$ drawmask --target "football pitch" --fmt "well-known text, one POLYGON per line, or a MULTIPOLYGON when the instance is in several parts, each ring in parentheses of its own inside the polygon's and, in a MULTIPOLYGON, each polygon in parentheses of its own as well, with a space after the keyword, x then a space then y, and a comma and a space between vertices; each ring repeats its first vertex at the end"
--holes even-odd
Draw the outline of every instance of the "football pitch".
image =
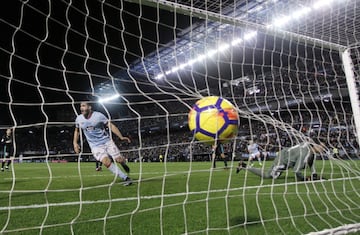
POLYGON ((360 186, 358 161, 345 161, 342 166, 330 161, 317 161, 317 168, 328 180, 300 183, 295 182, 294 174, 290 171, 275 181, 269 179, 263 180, 249 172, 242 170, 239 174, 235 174, 235 168, 224 170, 222 161, 217 163, 218 168, 210 170, 210 162, 154 163, 129 163, 134 184, 128 187, 123 186, 120 179, 114 179, 113 175, 106 169, 100 172, 95 172, 95 163, 33 163, 13 164, 13 171, 0 172, 0 230, 6 225, 4 233, 11 234, 131 234, 173 234, 302 234, 359 222, 360 216, 359 190, 360 186))

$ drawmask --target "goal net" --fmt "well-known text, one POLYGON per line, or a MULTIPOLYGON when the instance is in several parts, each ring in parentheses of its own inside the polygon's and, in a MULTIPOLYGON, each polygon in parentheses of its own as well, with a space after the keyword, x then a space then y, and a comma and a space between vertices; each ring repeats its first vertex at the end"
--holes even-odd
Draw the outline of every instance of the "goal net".
POLYGON ((360 231, 360 176, 359 151, 360 135, 359 76, 360 2, 356 0, 221 0, 208 1, 194 0, 159 1, 147 0, 109 1, 104 0, 82 1, 64 0, 56 1, 15 0, 2 5, 0 17, 1 40, 0 99, 1 168, 0 177, 0 233, 9 234, 237 234, 340 234, 360 231), (127 188, 105 167, 96 166, 85 136, 80 135, 81 152, 77 155, 72 147, 76 116, 80 114, 81 101, 89 102, 94 109, 104 114, 131 142, 121 141, 112 134, 113 139, 128 163, 134 184, 127 188), (238 135, 223 145, 223 156, 213 157, 213 147, 196 139, 188 127, 188 114, 197 100, 209 96, 219 96, 230 101, 239 113, 238 135), (300 182, 289 161, 279 177, 259 177, 249 168, 265 172, 275 166, 281 151, 294 148, 305 143, 322 144, 326 150, 315 154, 314 166, 317 176, 316 180, 311 177, 314 172, 309 167, 299 171, 306 180, 300 182), (259 160, 247 148, 252 142, 259 146, 259 160))

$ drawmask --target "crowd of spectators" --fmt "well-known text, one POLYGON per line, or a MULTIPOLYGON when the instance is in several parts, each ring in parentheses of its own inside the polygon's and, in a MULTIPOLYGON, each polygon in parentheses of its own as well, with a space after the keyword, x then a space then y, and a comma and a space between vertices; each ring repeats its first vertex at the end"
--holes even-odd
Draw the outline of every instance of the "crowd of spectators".
MULTIPOLYGON (((246 146, 249 139, 255 140, 266 152, 274 153, 283 147, 288 147, 299 142, 299 136, 306 136, 325 143, 331 151, 336 148, 339 157, 357 156, 359 147, 354 134, 353 120, 350 103, 343 99, 340 104, 335 101, 318 100, 308 104, 302 104, 294 103, 292 107, 286 105, 277 109, 258 111, 262 115, 267 115, 272 121, 240 115, 239 135, 234 141, 225 144, 225 151, 230 156, 240 157, 246 154, 246 146)), ((160 103, 146 102, 121 108, 121 110, 113 113, 111 119, 119 128, 123 134, 131 138, 131 144, 117 142, 125 156, 131 161, 157 161, 160 154, 170 161, 205 160, 209 159, 212 147, 195 141, 187 126, 188 111, 196 99, 185 99, 181 102, 177 100, 159 100, 160 103)), ((339 88, 345 84, 344 78, 335 66, 333 70, 329 71, 324 70, 305 73, 300 73, 295 70, 273 71, 258 78, 254 77, 240 85, 234 85, 231 89, 225 86, 222 91, 225 97, 231 97, 231 101, 236 102, 236 106, 240 108, 249 108, 249 104, 270 102, 272 98, 277 101, 286 97, 303 99, 305 93, 310 96, 310 91, 318 92, 333 85, 339 88), (248 93, 247 88, 256 85, 259 91, 252 94, 248 93), (272 76, 266 80, 265 76, 272 76)), ((32 155, 43 156, 47 154, 60 158, 75 159, 72 144, 73 126, 65 125, 51 125, 32 127, 22 127, 15 130, 15 136, 16 154, 21 155, 32 155)), ((89 147, 84 143, 84 152, 89 153, 89 147)), ((91 154, 86 154, 88 160, 92 159, 91 154)))
MULTIPOLYGON (((349 114, 350 105, 343 105, 345 112, 312 112, 315 110, 285 110, 267 114, 272 119, 280 122, 269 122, 265 120, 255 120, 241 117, 238 136, 235 140, 224 145, 226 154, 230 157, 240 158, 246 154, 246 147, 249 139, 253 139, 266 151, 273 154, 283 147, 287 147, 297 144, 300 136, 306 136, 324 142, 331 151, 336 148, 340 156, 345 158, 357 155, 358 147, 352 125, 352 118, 349 114)), ((116 140, 124 156, 130 161, 158 161, 159 154, 165 156, 168 161, 176 161, 203 160, 209 160, 211 152, 211 146, 195 141, 187 126, 187 115, 177 115, 160 118, 155 117, 142 119, 117 120, 113 121, 125 135, 130 137, 132 141, 130 144, 116 140)), ((28 127, 15 130, 16 153, 19 155, 44 157, 48 153, 51 157, 71 160, 76 160, 72 146, 73 132, 74 126, 52 126, 48 125, 44 131, 44 127, 28 127)), ((84 159, 92 161, 93 159, 85 141, 84 146, 84 159)))

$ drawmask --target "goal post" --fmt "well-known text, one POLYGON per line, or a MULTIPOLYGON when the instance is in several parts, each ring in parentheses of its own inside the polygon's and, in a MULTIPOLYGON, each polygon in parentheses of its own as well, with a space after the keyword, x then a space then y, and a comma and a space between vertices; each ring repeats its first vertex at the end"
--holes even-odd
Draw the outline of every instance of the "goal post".
POLYGON ((355 79, 354 68, 351 56, 351 50, 350 48, 343 51, 340 51, 341 54, 344 67, 344 71, 346 76, 347 85, 351 102, 352 112, 353 110, 354 125, 355 123, 357 141, 360 145, 360 105, 359 101, 360 97, 359 90, 359 85, 357 84, 355 79))

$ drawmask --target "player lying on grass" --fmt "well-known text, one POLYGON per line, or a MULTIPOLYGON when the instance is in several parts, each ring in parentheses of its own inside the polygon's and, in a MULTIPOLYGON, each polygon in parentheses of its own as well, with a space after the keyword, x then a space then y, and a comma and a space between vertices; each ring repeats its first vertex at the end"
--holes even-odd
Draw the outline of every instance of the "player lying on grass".
POLYGON ((305 142, 289 148, 285 148, 278 153, 272 164, 270 168, 266 169, 260 168, 248 167, 245 162, 240 161, 236 171, 237 174, 241 169, 245 169, 261 177, 266 178, 270 178, 277 179, 284 171, 292 168, 296 176, 297 180, 301 181, 310 180, 316 180, 318 179, 315 168, 314 163, 315 154, 323 153, 325 149, 324 145, 314 144, 309 142, 305 142), (311 171, 311 177, 304 177, 301 171, 307 167, 309 167, 311 171))
POLYGON ((126 172, 129 173, 130 171, 129 167, 126 164, 125 158, 121 155, 119 150, 110 136, 110 133, 106 129, 107 125, 110 131, 122 140, 130 142, 129 138, 123 136, 117 127, 108 120, 103 114, 99 112, 93 111, 91 105, 86 102, 82 102, 80 105, 81 114, 77 116, 75 123, 76 123, 76 127, 74 132, 73 143, 75 153, 80 153, 80 147, 78 143, 81 130, 83 132, 89 144, 92 153, 94 157, 97 161, 100 161, 114 174, 126 181, 125 186, 132 184, 132 180, 117 167, 116 162, 120 163, 126 172), (114 159, 115 163, 112 163, 110 156, 114 159))

